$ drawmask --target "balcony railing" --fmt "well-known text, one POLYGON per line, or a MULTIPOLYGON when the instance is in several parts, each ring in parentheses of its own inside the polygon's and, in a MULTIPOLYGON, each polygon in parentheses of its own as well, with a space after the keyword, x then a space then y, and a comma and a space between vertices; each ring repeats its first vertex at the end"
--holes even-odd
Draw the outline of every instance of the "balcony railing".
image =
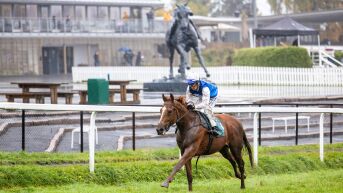
POLYGON ((27 33, 93 33, 165 33, 167 29, 168 24, 163 21, 154 21, 149 24, 148 22, 144 22, 140 19, 118 20, 74 20, 62 18, 58 19, 44 18, 0 18, 0 33, 16 32, 27 33))

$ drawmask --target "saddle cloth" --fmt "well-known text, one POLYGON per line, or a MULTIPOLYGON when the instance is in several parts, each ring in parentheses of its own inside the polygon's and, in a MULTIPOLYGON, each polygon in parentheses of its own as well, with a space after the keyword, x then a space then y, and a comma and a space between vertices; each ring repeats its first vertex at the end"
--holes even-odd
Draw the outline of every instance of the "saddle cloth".
MULTIPOLYGON (((200 118, 201 122, 201 123, 208 131, 212 131, 212 129, 210 121, 207 115, 206 114, 199 111, 194 111, 197 112, 200 118)), ((217 137, 223 137, 224 135, 224 128, 220 120, 216 116, 215 118, 216 126, 214 130, 214 136, 217 137)))

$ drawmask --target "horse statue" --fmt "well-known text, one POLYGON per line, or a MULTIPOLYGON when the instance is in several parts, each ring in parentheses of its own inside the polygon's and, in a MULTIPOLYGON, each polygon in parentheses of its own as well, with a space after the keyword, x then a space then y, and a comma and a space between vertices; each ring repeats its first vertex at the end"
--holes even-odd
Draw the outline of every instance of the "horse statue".
POLYGON ((194 156, 209 155, 219 151, 225 159, 227 159, 231 164, 235 172, 235 176, 241 180, 241 189, 245 188, 244 162, 242 156, 243 144, 248 151, 251 167, 253 167, 252 154, 251 148, 241 123, 234 117, 224 114, 219 114, 215 116, 220 119, 224 129, 224 137, 211 138, 206 128, 204 128, 197 113, 186 108, 186 104, 184 96, 174 99, 174 97, 171 93, 169 98, 163 95, 162 96, 164 103, 161 109, 161 117, 156 130, 158 135, 164 135, 174 123, 177 127, 176 140, 181 153, 182 157, 173 169, 171 173, 160 186, 168 188, 177 172, 185 165, 188 182, 188 187, 189 191, 192 191, 192 169, 191 161, 194 156), (238 164, 239 171, 236 169, 238 164))
POLYGON ((170 71, 169 78, 174 80, 173 69, 173 61, 175 49, 180 56, 180 61, 181 63, 178 71, 181 75, 181 79, 186 79, 185 68, 190 69, 190 65, 187 62, 187 53, 193 48, 200 63, 205 72, 207 77, 211 77, 205 66, 203 57, 202 57, 200 49, 198 42, 198 39, 201 39, 198 31, 196 27, 193 23, 189 18, 189 16, 194 14, 187 8, 188 1, 185 5, 177 5, 177 9, 174 12, 174 21, 170 28, 166 33, 166 44, 169 50, 169 55, 170 71))

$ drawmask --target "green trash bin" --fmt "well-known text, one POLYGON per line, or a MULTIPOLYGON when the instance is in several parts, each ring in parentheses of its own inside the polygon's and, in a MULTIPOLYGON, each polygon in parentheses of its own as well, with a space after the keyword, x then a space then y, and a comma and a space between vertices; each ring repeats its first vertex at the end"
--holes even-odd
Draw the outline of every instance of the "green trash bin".
POLYGON ((108 81, 107 81, 104 79, 88 79, 87 85, 88 99, 88 104, 108 104, 109 102, 109 86, 108 81))

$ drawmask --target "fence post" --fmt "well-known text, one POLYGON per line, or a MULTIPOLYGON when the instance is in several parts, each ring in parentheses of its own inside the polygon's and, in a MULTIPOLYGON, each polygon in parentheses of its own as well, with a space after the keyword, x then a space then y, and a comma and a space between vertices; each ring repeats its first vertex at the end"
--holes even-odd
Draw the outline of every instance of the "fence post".
POLYGON ((95 154, 95 124, 96 112, 92 112, 90 120, 89 137, 89 168, 91 173, 94 173, 94 166, 95 158, 94 160, 95 154))
POLYGON ((320 118, 320 130, 319 128, 320 136, 320 145, 319 143, 320 147, 319 151, 320 155, 320 160, 323 161, 324 161, 324 113, 321 113, 320 118))
POLYGON ((258 164, 258 133, 257 129, 258 129, 257 123, 258 119, 257 121, 257 114, 259 113, 254 113, 253 130, 253 147, 254 159, 254 163, 256 167, 258 164))
POLYGON ((132 115, 132 149, 135 150, 135 112, 133 112, 132 115))
MULTIPOLYGON (((261 113, 259 113, 258 122, 258 143, 260 147, 261 145, 261 113)), ((259 108, 260 107, 263 105, 259 104, 259 108)))
MULTIPOLYGON (((332 140, 333 136, 332 137, 333 133, 333 113, 330 113, 330 144, 332 144, 332 140)), ((333 108, 333 106, 331 103, 330 108, 333 108)))
POLYGON ((25 110, 22 110, 22 151, 25 151, 25 110))
MULTIPOLYGON (((295 145, 298 145, 298 131, 299 127, 298 120, 298 114, 299 114, 297 111, 296 116, 296 134, 295 141, 295 145)), ((298 104, 297 103, 296 107, 300 106, 298 104)))
POLYGON ((81 138, 80 142, 81 140, 80 145, 80 151, 82 154, 84 150, 83 139, 84 141, 83 134, 83 111, 80 111, 80 140, 81 138))

